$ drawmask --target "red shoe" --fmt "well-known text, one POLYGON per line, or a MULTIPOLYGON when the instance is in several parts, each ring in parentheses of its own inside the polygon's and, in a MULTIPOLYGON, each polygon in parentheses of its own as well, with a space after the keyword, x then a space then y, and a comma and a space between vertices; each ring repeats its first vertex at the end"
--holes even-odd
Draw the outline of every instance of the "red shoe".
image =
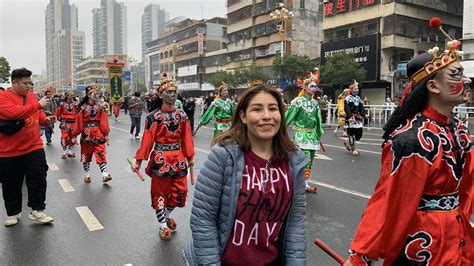
POLYGON ((112 180, 112 178, 110 174, 106 175, 108 176, 103 176, 103 183, 110 182, 108 181, 112 180))
POLYGON ((177 224, 174 219, 170 218, 167 218, 166 221, 166 223, 168 227, 171 231, 175 231, 177 227, 177 224))
POLYGON ((91 182, 91 177, 90 176, 86 176, 85 178, 84 176, 84 182, 89 183, 91 182))
POLYGON ((307 187, 306 190, 307 193, 316 193, 317 189, 316 185, 315 187, 307 187))
POLYGON ((172 237, 172 233, 169 228, 163 227, 161 228, 160 229, 159 234, 161 239, 164 240, 170 240, 172 237))

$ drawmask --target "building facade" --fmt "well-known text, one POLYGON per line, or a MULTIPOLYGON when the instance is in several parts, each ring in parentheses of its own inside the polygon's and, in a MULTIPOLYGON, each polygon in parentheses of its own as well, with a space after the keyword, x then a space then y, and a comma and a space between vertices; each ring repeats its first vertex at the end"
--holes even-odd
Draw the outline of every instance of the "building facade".
POLYGON ((272 67, 275 56, 281 56, 282 39, 278 32, 278 24, 270 18, 270 14, 276 7, 279 2, 284 3, 286 8, 290 10, 294 13, 294 17, 285 27, 284 53, 289 53, 302 55, 306 55, 311 59, 319 61, 320 54, 320 44, 323 40, 322 29, 322 0, 227 0, 228 35, 227 58, 226 69, 231 70, 243 66, 249 65, 253 62, 262 67, 264 72, 274 79, 278 78, 273 74, 272 67))
POLYGON ((127 9, 124 3, 118 3, 114 0, 101 0, 101 7, 92 9, 93 21, 93 54, 96 58, 104 55, 113 54, 127 54, 127 9))
MULTIPOLYGON (((145 60, 147 81, 147 85, 149 89, 158 84, 162 77, 162 73, 167 73, 176 80, 178 86, 181 91, 196 91, 201 90, 206 82, 206 69, 205 60, 207 54, 216 51, 225 49, 227 40, 226 35, 226 19, 217 17, 206 20, 190 20, 192 19, 179 20, 167 25, 170 30, 164 33, 162 37, 147 44, 148 50, 145 60)), ((204 87, 208 86, 207 83, 204 87)))
POLYGON ((142 63, 144 60, 144 58, 147 51, 146 43, 148 43, 159 38, 160 34, 164 32, 165 28, 164 26, 165 22, 169 20, 169 13, 164 10, 165 9, 160 9, 160 5, 150 4, 144 8, 144 13, 142 16, 142 63))
MULTIPOLYGON (((474 19, 470 18, 470 15, 474 13, 474 1, 468 0, 464 0, 464 4, 463 37, 462 46, 464 54, 464 61, 463 63, 465 75, 474 80, 474 19)), ((474 88, 474 83, 470 85, 474 88)))
POLYGON ((60 92, 70 88, 73 84, 74 66, 80 62, 85 55, 85 39, 84 32, 78 30, 78 14, 76 5, 70 5, 68 0, 50 0, 45 13, 45 26, 46 48, 46 85, 49 87, 55 87, 60 92))
MULTIPOLYGON (((327 0, 324 4, 324 17, 323 21, 324 39, 321 50, 321 63, 325 62, 326 58, 335 53, 344 52, 354 54, 354 60, 367 70, 366 81, 361 84, 361 94, 368 97, 372 104, 382 104, 387 96, 397 100, 408 82, 406 75, 406 63, 415 55, 437 45, 444 50, 446 40, 438 30, 429 28, 429 20, 436 15, 443 20, 443 28, 448 31, 450 35, 458 39, 462 37, 463 0, 327 0)), ((324 92, 335 97, 342 89, 339 84, 330 87, 326 87, 324 92)))

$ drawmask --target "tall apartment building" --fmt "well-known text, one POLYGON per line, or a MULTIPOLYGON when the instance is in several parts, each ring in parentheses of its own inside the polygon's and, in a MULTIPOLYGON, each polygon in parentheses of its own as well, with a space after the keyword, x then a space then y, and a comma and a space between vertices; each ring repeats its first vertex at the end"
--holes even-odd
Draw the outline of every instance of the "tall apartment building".
POLYGON ((84 32, 78 30, 78 17, 77 6, 69 4, 69 0, 50 0, 45 13, 46 59, 47 64, 46 79, 48 87, 51 86, 56 88, 58 92, 64 91, 73 85, 74 68, 81 60, 85 55, 85 39, 84 32))
POLYGON ((206 82, 206 65, 205 63, 206 55, 215 51, 225 49, 227 39, 226 34, 227 22, 225 18, 216 17, 206 20, 199 20, 185 19, 173 20, 164 25, 171 30, 164 33, 163 36, 147 44, 148 50, 145 61, 146 65, 146 83, 149 89, 155 85, 159 84, 162 73, 166 72, 176 79, 179 89, 183 91, 192 91, 201 90, 206 82))
MULTIPOLYGON (((474 13, 474 1, 470 0, 464 0, 463 33, 462 49, 464 53, 464 59, 463 63, 464 69, 465 74, 472 79, 474 79, 474 20, 469 16, 474 13)), ((474 87, 474 84, 470 85, 474 87)))
POLYGON ((92 9, 93 19, 93 53, 94 57, 99 57, 108 54, 127 54, 127 9, 124 3, 118 3, 114 0, 101 0, 101 7, 92 9))
MULTIPOLYGON (((366 81, 361 84, 361 94, 368 97, 372 104, 382 104, 386 97, 399 98, 408 80, 406 76, 406 62, 420 52, 425 51, 437 45, 441 48, 445 48, 445 38, 438 30, 429 28, 429 20, 436 15, 443 20, 443 28, 448 31, 450 35, 458 39, 462 37, 463 0, 325 0, 323 25, 324 33, 324 42, 321 49, 321 60, 323 64, 327 57, 339 52, 344 51, 355 55, 355 61, 363 66, 367 71, 366 81)), ((338 84, 325 89, 324 92, 335 97, 341 89, 338 84)))
POLYGON ((280 56, 281 48, 281 39, 278 33, 276 22, 270 18, 270 13, 276 8, 278 3, 284 3, 286 8, 294 13, 294 18, 287 24, 286 28, 285 53, 299 54, 308 56, 312 59, 319 59, 320 44, 323 40, 322 29, 322 0, 227 0, 227 7, 228 30, 227 62, 226 67, 231 70, 239 67, 242 65, 248 65, 254 62, 259 66, 271 77, 276 78, 272 70, 272 66, 275 56, 280 56))
POLYGON ((147 51, 146 43, 150 42, 157 39, 165 30, 164 23, 169 20, 169 13, 164 10, 165 9, 160 9, 160 5, 150 4, 144 8, 144 13, 142 16, 142 62, 144 61, 145 55, 147 51))

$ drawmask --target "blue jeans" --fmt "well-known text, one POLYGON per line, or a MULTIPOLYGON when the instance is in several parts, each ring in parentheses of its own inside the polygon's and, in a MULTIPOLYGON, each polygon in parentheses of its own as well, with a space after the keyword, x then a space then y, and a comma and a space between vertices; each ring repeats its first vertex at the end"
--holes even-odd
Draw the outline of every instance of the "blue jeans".
POLYGON ((47 126, 46 128, 45 126, 45 136, 48 143, 51 143, 51 139, 53 132, 53 128, 51 126, 47 126))

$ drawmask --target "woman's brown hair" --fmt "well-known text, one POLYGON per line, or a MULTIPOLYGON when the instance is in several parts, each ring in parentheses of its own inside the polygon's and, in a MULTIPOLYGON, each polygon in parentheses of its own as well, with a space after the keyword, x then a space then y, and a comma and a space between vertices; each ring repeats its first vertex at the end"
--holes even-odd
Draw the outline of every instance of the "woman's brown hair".
POLYGON ((259 93, 262 92, 268 93, 274 97, 277 102, 279 111, 281 115, 281 120, 280 127, 277 133, 273 138, 273 145, 274 157, 275 159, 288 160, 291 154, 295 153, 298 149, 289 136, 287 131, 282 99, 279 91, 264 85, 259 84, 251 87, 246 90, 241 97, 238 105, 234 114, 231 128, 213 140, 212 145, 216 144, 223 145, 230 142, 235 141, 244 152, 251 150, 251 145, 247 133, 247 126, 241 121, 239 113, 246 111, 249 106, 250 101, 259 93))

